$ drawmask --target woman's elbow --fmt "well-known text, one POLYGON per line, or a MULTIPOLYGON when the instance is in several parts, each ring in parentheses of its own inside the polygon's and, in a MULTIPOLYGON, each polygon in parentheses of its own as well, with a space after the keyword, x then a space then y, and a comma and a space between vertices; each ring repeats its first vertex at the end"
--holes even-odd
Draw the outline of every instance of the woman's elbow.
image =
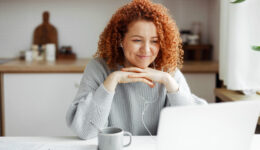
POLYGON ((92 129, 89 128, 92 128, 88 126, 84 128, 82 127, 73 125, 73 124, 72 122, 71 126, 69 126, 72 131, 81 139, 83 140, 87 140, 97 137, 97 131, 96 131, 92 129))
POLYGON ((82 131, 81 129, 81 131, 77 130, 79 131, 74 131, 75 134, 82 140, 87 140, 97 137, 97 133, 92 131, 91 133, 91 131, 87 132, 82 131))

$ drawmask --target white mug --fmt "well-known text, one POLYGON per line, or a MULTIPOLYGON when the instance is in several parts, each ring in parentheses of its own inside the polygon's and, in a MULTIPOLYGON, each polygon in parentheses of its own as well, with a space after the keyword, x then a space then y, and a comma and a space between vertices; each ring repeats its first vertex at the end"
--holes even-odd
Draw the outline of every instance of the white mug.
POLYGON ((126 147, 130 145, 132 140, 132 134, 129 132, 123 131, 122 129, 114 127, 110 127, 100 130, 102 131, 98 133, 98 150, 123 150, 123 147, 126 147), (124 135, 126 135, 130 137, 128 144, 124 145, 123 146, 123 141, 124 135))

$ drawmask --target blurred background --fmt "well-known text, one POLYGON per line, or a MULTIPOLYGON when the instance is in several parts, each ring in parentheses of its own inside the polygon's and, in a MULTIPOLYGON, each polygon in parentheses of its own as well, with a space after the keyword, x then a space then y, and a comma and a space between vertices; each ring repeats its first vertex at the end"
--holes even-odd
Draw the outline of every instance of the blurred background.
MULTIPOLYGON (((21 50, 27 50, 31 48, 33 37, 33 31, 38 25, 42 23, 42 13, 45 11, 49 11, 50 15, 50 23, 55 26, 58 32, 58 37, 59 45, 69 45, 73 47, 73 49, 79 58, 91 57, 95 52, 97 48, 97 43, 99 35, 106 25, 113 13, 121 6, 130 1, 126 0, 76 0, 74 1, 66 0, 0 0, 0 42, 1 40, 0 49, 0 56, 6 58, 18 57, 21 50)), ((162 3, 164 5, 169 9, 170 13, 175 20, 180 30, 191 30, 194 23, 200 23, 201 41, 205 44, 212 44, 215 48, 213 56, 214 61, 218 59, 218 42, 219 20, 219 0, 214 0, 155 0, 154 2, 162 3)))
MULTIPOLYGON (((97 50, 97 44, 99 36, 115 11, 121 6, 130 1, 126 0, 15 0, 0 0, 0 103, 1 135, 12 136, 53 136, 74 135, 66 126, 65 119, 66 112, 74 97, 77 91, 84 68, 89 60, 97 50), (46 27, 43 23, 43 13, 46 12, 48 20, 50 24, 46 27)), ((184 56, 185 61, 182 70, 193 93, 211 103, 228 101, 243 100, 246 98, 260 99, 253 89, 253 95, 247 96, 239 91, 233 91, 227 87, 219 77, 220 48, 223 43, 221 31, 221 25, 230 23, 227 21, 221 22, 221 16, 225 7, 220 7, 230 5, 222 0, 154 0, 154 2, 162 4, 168 8, 171 15, 176 22, 179 28, 183 42, 184 56)), ((230 62, 222 61, 222 66, 230 62)))

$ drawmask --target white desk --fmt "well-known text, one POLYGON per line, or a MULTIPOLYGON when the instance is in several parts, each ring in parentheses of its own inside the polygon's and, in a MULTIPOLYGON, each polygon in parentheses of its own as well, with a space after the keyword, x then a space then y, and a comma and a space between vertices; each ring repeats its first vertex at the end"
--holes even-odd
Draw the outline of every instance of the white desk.
MULTIPOLYGON (((0 150, 12 150, 16 149, 23 150, 72 150, 70 149, 77 150, 97 150, 97 139, 87 140, 89 141, 79 140, 78 138, 74 137, 0 137, 0 150)), ((156 150, 156 137, 144 136, 134 136, 133 139, 132 143, 130 147, 123 149, 126 150, 156 150)), ((254 139, 252 145, 252 150, 259 150, 260 148, 260 134, 254 136, 254 139)), ((124 139, 128 140, 128 137, 124 139)))

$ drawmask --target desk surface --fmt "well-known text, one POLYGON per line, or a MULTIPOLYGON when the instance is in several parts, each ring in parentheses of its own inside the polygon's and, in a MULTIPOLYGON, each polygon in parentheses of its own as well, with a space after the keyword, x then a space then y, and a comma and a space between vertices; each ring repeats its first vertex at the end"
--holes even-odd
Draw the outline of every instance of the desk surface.
MULTIPOLYGON (((96 138, 91 140, 86 141, 84 140, 79 140, 78 138, 74 137, 0 137, 0 149, 10 150, 17 149, 36 150, 34 149, 40 150, 44 150, 48 149, 55 150, 67 150, 71 149, 76 150, 96 150, 97 148, 97 140, 96 138)), ((125 150, 156 150, 156 137, 146 136, 133 136, 132 145, 124 149, 125 150)), ((256 136, 255 134, 252 144, 252 149, 250 150, 259 150, 260 148, 260 136, 258 133, 256 136)), ((128 137, 124 139, 128 140, 128 137)))

